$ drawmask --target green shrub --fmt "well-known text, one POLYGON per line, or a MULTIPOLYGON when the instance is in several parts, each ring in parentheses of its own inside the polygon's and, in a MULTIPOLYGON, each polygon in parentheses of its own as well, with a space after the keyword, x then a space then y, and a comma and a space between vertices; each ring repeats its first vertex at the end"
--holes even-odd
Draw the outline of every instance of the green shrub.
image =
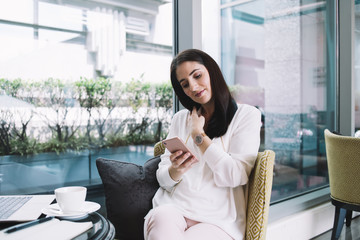
MULTIPOLYGON (((12 80, 0 78, 0 90, 6 94, 28 102, 37 107, 47 108, 46 112, 42 113, 35 108, 28 117, 15 125, 15 115, 2 110, 0 116, 0 155, 20 155, 35 154, 41 152, 54 152, 59 153, 69 151, 80 151, 86 149, 113 147, 138 144, 153 144, 166 136, 169 125, 168 120, 168 115, 172 109, 173 91, 170 82, 152 84, 143 80, 143 74, 140 77, 125 83, 115 82, 111 79, 105 78, 92 79, 84 78, 72 83, 59 79, 49 78, 43 81, 26 81, 19 78, 12 80), (116 107, 131 107, 132 115, 125 119, 110 117, 116 107), (87 120, 86 125, 80 122, 76 122, 77 118, 69 115, 74 108, 82 110, 87 113, 87 120), (39 129, 28 129, 34 119, 41 119, 46 127, 39 129), (150 117, 150 113, 154 114, 154 108, 156 111, 154 117, 150 117), (69 122, 69 117, 72 117, 74 122, 69 122), (32 135, 37 132, 36 136, 32 135)), ((122 114, 118 111, 116 117, 122 114)))

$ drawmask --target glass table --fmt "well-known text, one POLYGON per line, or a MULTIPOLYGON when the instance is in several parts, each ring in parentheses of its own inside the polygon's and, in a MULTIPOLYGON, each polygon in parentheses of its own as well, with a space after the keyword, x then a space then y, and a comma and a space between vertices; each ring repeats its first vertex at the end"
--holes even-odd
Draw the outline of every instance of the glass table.
POLYGON ((115 229, 113 225, 109 220, 105 218, 100 214, 96 212, 92 213, 91 213, 85 218, 84 218, 77 220, 72 220, 75 222, 86 222, 90 221, 93 223, 93 227, 87 231, 80 235, 73 239, 76 240, 81 240, 85 239, 94 240, 110 240, 114 239, 115 235, 115 229))
MULTIPOLYGON (((105 218, 100 214, 96 212, 93 212, 79 219, 70 220, 68 219, 65 220, 76 222, 87 222, 91 221, 93 223, 93 227, 74 238, 72 239, 75 240, 82 240, 86 239, 93 240, 111 240, 115 238, 115 229, 113 225, 109 220, 105 218)), ((13 223, 8 222, 6 223, 0 223, 0 230, 16 225, 16 223, 12 222, 13 223)), ((39 217, 44 217, 44 215, 43 215, 39 217)))

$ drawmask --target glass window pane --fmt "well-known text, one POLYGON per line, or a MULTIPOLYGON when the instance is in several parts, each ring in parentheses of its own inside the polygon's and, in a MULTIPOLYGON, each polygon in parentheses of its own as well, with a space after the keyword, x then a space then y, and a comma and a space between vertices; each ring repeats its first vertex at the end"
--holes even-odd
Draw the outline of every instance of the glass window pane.
POLYGON ((276 157, 272 195, 272 202, 284 199, 302 193, 328 185, 328 179, 323 132, 325 128, 333 129, 334 95, 332 90, 334 86, 333 75, 325 70, 336 66, 327 66, 326 2, 308 1, 277 1, 277 2, 259 0, 246 2, 221 9, 221 65, 225 76, 237 102, 257 106, 263 113, 262 141, 260 150, 271 149, 275 151, 276 157))
MULTIPOLYGON (((172 58, 172 3, 168 1, 134 1, 125 9, 115 5, 81 1, 57 1, 50 3, 39 1, 38 7, 25 8, 31 13, 35 11, 38 24, 22 19, 17 19, 18 23, 0 22, 0 31, 0 194, 21 194, 53 191, 55 187, 66 185, 96 185, 101 183, 95 163, 97 157, 109 158, 135 163, 140 165, 153 156, 153 147, 156 142, 166 137, 172 114, 172 91, 169 74, 169 68, 172 58)), ((20 9, 7 7, 8 16, 17 16, 20 9)), ((5 6, 14 0, 1 1, 1 6, 5 6)))

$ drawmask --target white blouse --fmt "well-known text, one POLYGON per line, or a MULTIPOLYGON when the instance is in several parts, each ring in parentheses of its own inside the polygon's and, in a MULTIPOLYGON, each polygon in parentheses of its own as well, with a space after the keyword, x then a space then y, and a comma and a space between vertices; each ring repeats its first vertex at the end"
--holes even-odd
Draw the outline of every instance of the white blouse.
POLYGON ((181 181, 177 182, 170 177, 168 169, 171 163, 169 157, 170 153, 167 151, 162 155, 157 172, 157 178, 160 186, 153 199, 153 207, 166 204, 170 204, 178 208, 183 214, 186 217, 193 220, 213 224, 221 228, 235 239, 243 239, 245 234, 246 216, 246 209, 247 191, 245 191, 249 176, 255 162, 259 148, 260 142, 261 112, 257 109, 249 105, 244 104, 240 104, 228 128, 226 134, 219 138, 212 139, 212 142, 203 155, 190 136, 190 128, 188 127, 189 111, 185 109, 180 111, 174 115, 170 128, 168 138, 176 136, 180 137, 184 142, 188 139, 186 145, 197 158, 199 162, 193 165, 193 167, 184 174, 181 181))

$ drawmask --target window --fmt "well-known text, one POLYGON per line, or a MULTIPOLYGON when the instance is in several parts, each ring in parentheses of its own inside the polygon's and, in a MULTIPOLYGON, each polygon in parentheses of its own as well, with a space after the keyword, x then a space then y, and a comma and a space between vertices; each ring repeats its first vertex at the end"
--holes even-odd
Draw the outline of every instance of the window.
POLYGON ((337 67, 326 59, 334 59, 335 49, 334 45, 329 44, 329 39, 335 38, 329 31, 329 8, 326 1, 283 1, 275 3, 261 0, 251 1, 221 1, 220 11, 221 17, 221 67, 237 103, 246 103, 258 107, 262 113, 261 145, 260 150, 271 149, 275 151, 276 157, 272 195, 271 201, 273 203, 328 186, 328 177, 323 133, 325 128, 334 129, 335 109, 335 73, 331 70, 337 67))
POLYGON ((78 184, 87 186, 101 183, 95 164, 96 157, 104 157, 142 164, 153 155, 152 145, 166 135, 172 114, 172 90, 168 71, 172 57, 172 1, 146 1, 101 1, 82 1, 8 0, 0 2, 0 194, 35 193, 51 191, 57 186, 78 184))
POLYGON ((360 51, 360 3, 359 1, 355 1, 355 23, 354 30, 355 52, 354 56, 355 60, 355 70, 354 68, 355 84, 354 82, 355 90, 354 92, 355 96, 355 134, 360 137, 360 55, 358 54, 360 51))

